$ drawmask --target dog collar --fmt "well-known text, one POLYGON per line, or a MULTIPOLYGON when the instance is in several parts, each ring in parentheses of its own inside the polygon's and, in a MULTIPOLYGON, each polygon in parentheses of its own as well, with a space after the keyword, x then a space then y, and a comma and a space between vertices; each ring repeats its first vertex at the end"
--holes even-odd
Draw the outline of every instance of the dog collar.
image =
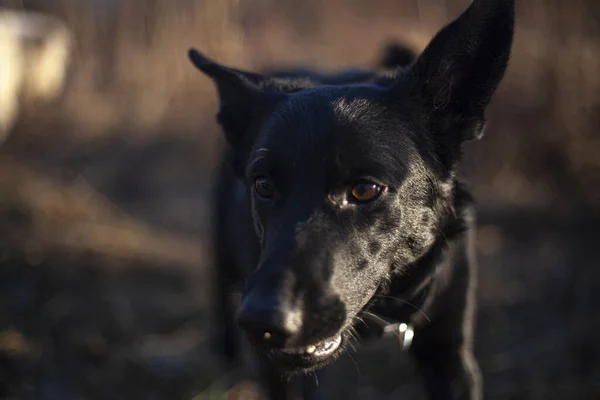
POLYGON ((394 335, 398 337, 399 345, 402 350, 408 350, 412 343, 414 336, 414 329, 412 325, 407 323, 396 323, 390 324, 384 327, 383 332, 383 336, 394 335))

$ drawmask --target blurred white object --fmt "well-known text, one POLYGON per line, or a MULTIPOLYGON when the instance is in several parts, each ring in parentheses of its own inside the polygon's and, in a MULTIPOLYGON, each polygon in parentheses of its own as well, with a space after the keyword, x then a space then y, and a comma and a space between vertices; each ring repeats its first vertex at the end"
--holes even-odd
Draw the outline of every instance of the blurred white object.
POLYGON ((0 143, 4 140, 18 117, 21 102, 36 100, 50 100, 59 95, 64 87, 69 60, 72 40, 70 32, 62 22, 50 16, 34 12, 11 10, 0 8, 0 143))

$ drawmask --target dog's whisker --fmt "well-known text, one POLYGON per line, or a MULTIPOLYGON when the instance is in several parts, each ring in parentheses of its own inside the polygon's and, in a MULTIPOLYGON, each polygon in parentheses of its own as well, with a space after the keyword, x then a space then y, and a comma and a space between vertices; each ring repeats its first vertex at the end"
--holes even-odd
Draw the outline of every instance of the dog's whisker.
POLYGON ((357 371, 359 380, 362 379, 362 375, 358 364, 354 358, 349 352, 345 352, 345 353, 351 360, 355 367, 356 371, 357 371))
POLYGON ((347 352, 349 347, 352 351, 356 352, 357 350, 353 343, 354 342, 349 341, 346 343, 346 347, 345 349, 347 352))
POLYGON ((314 379, 315 386, 319 386, 319 382, 318 375, 316 372, 310 372, 305 375, 308 377, 310 377, 314 379))
POLYGON ((353 350, 351 351, 357 352, 357 348, 356 347, 353 343, 349 343, 348 346, 353 350))
POLYGON ((349 329, 348 328, 348 333, 350 336, 352 340, 348 342, 348 346, 352 348, 352 350, 356 352, 357 350, 354 344, 354 342, 358 343, 358 336, 356 332, 353 328, 349 329))
POLYGON ((389 321, 387 321, 379 316, 369 311, 365 311, 367 310, 363 311, 362 312, 362 313, 377 320, 377 321, 381 322, 385 325, 389 324, 389 321))
MULTIPOLYGON (((357 315, 353 318, 354 321, 358 321, 360 323, 368 327, 368 325, 366 321, 364 321, 364 319, 357 315)), ((355 330, 353 327, 352 329, 355 331, 355 330)))
MULTIPOLYGON (((347 330, 347 334, 348 334, 351 340, 355 341, 357 340, 356 335, 356 334, 355 330, 351 327, 350 326, 347 330)), ((351 342, 348 343, 351 344, 351 342)))
MULTIPOLYGON (((432 322, 429 316, 420 308, 414 304, 408 301, 401 298, 387 295, 376 294, 375 297, 386 298, 399 301, 412 307, 418 312, 424 316, 428 322, 432 322)), ((375 316, 375 315, 371 313, 371 316, 375 316)))

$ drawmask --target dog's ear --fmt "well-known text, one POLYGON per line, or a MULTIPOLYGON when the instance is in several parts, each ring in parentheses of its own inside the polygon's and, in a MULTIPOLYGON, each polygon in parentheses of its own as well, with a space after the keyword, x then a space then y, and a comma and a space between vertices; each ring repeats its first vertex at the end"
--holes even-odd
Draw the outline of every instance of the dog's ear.
POLYGON ((234 152, 234 162, 243 163, 252 143, 258 126, 265 116, 284 96, 286 87, 282 82, 274 82, 273 78, 259 74, 240 70, 224 66, 208 58, 193 48, 188 51, 189 58, 194 65, 213 80, 217 86, 219 97, 219 111, 217 115, 217 120, 223 129, 228 143, 234 152))
POLYGON ((467 10, 454 21, 442 29, 432 40, 404 77, 408 78, 411 97, 423 106, 435 125, 435 133, 444 136, 451 134, 456 136, 447 139, 461 142, 470 139, 477 139, 482 136, 485 123, 484 111, 504 75, 509 61, 514 29, 514 0, 474 0, 467 10))

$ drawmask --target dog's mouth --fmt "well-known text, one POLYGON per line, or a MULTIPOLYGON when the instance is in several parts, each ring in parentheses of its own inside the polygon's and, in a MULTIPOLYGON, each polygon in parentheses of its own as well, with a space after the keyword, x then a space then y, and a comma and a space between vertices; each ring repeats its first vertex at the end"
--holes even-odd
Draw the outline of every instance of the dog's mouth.
POLYGON ((342 350, 343 338, 342 333, 335 336, 314 344, 301 347, 293 348, 273 349, 268 352, 269 359, 284 371, 307 372, 321 368, 336 359, 342 350))
POLYGON ((303 347, 287 349, 282 349, 281 352, 288 355, 306 355, 314 357, 325 357, 329 356, 338 349, 342 341, 341 335, 326 340, 313 345, 303 347))

